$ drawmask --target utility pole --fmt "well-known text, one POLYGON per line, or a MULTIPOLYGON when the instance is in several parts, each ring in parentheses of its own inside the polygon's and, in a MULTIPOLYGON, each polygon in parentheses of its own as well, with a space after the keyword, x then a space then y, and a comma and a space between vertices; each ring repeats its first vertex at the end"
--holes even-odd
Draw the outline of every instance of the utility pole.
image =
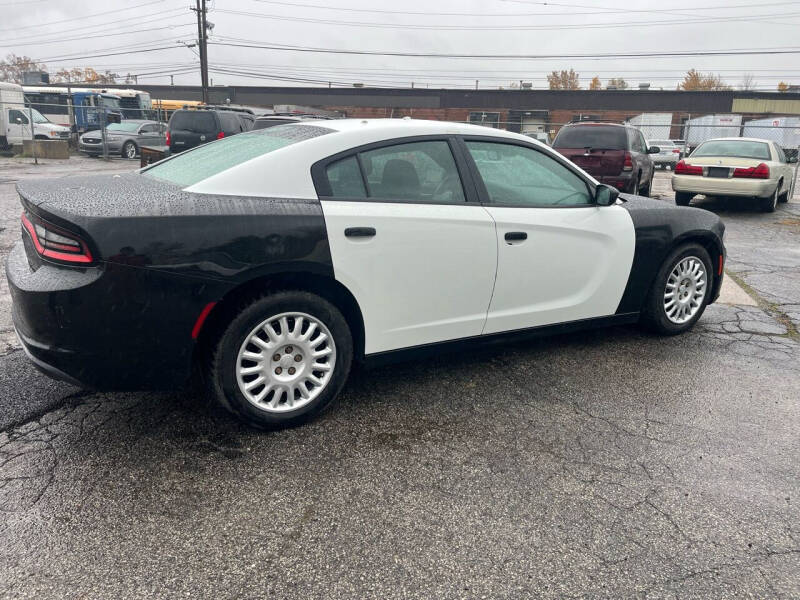
POLYGON ((202 98, 203 103, 208 103, 208 73, 207 50, 207 39, 206 4, 206 0, 196 0, 196 8, 191 9, 197 12, 198 24, 198 43, 200 58, 201 76, 202 98))

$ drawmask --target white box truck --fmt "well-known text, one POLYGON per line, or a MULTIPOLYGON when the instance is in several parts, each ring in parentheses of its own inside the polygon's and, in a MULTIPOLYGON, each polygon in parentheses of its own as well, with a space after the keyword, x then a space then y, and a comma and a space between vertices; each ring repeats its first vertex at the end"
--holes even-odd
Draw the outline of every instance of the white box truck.
POLYGON ((17 84, 0 82, 0 148, 7 148, 13 145, 21 145, 24 140, 30 140, 32 135, 30 119, 33 119, 33 134, 36 139, 68 140, 70 135, 70 128, 50 122, 37 110, 25 106, 23 88, 17 84))
POLYGON ((800 148, 800 117, 773 117, 754 120, 745 122, 743 129, 743 136, 765 139, 775 142, 784 149, 800 148))
POLYGON ((639 129, 647 140, 654 139, 670 139, 670 134, 673 116, 673 113, 643 113, 628 120, 628 124, 639 129))
POLYGON ((699 117, 688 120, 685 125, 685 137, 687 145, 691 151, 701 143, 710 139, 728 137, 741 137, 741 130, 742 116, 737 114, 713 114, 699 117))

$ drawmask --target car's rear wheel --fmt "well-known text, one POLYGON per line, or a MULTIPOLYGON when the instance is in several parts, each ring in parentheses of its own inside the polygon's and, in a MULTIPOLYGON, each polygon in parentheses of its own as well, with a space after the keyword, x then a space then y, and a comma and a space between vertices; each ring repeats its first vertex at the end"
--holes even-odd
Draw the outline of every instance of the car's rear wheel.
POLYGON ((135 143, 130 140, 123 145, 121 154, 123 158, 132 159, 136 157, 137 151, 137 147, 135 143))
POLYGON ((792 182, 784 193, 780 194, 778 198, 778 203, 785 203, 789 201, 789 199, 793 193, 794 182, 792 182))
POLYGON ((208 380, 212 396, 222 405, 248 424, 265 429, 271 429, 294 426, 308 421, 329 407, 338 395, 347 378, 352 363, 353 347, 351 332, 345 319, 337 308, 319 296, 299 291, 281 291, 258 299, 243 307, 221 336, 213 355, 208 380))
POLYGON ((629 194, 630 193, 635 195, 639 195, 640 191, 639 187, 640 185, 640 177, 637 173, 637 175, 633 181, 629 194))
POLYGON ((707 250, 698 244, 692 243, 682 245, 673 250, 663 263, 653 283, 642 312, 641 323, 652 331, 664 335, 675 335, 690 329, 702 315, 710 299, 713 278, 712 263, 707 250))
POLYGON ((761 211, 764 212, 774 212, 777 206, 779 198, 779 192, 781 185, 779 182, 776 186, 775 190, 771 196, 767 198, 763 198, 759 199, 761 211))
MULTIPOLYGON (((653 178, 652 175, 644 191, 640 191, 640 195, 647 197, 650 197, 652 189, 653 178)), ((656 172, 653 172, 653 177, 655 173, 656 172)))
POLYGON ((680 192, 676 192, 675 197, 675 201, 676 205, 681 206, 689 206, 691 201, 694 196, 694 194, 680 192))

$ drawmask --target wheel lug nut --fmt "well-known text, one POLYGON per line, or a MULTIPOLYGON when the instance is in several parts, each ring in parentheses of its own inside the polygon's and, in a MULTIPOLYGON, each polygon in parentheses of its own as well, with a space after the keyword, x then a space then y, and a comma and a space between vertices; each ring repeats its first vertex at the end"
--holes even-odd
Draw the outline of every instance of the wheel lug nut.
POLYGON ((302 356, 299 354, 297 354, 294 358, 295 362, 300 362, 302 360, 302 356))
POLYGON ((275 361, 279 361, 281 357, 280 356, 279 354, 276 354, 272 356, 274 362, 275 361))
POLYGON ((279 375, 282 373, 282 369, 281 367, 277 367, 275 370, 275 373, 279 375))
POLYGON ((296 371, 297 370, 293 367, 291 367, 288 369, 288 373, 291 375, 294 375, 296 371))
POLYGON ((288 354, 292 353, 293 348, 291 346, 287 346, 285 349, 286 354, 288 354))

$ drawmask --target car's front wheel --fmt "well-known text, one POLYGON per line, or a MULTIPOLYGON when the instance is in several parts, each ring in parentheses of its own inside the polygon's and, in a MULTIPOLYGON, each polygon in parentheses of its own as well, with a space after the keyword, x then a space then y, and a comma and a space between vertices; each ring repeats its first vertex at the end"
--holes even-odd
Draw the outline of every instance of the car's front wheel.
POLYGON ((302 291, 281 291, 258 299, 243 307, 221 336, 213 355, 208 380, 212 396, 222 405, 244 421, 256 427, 271 429, 294 426, 310 420, 331 405, 344 385, 350 370, 353 354, 352 336, 346 320, 337 308, 321 297, 302 291))
POLYGON ((707 251, 700 244, 690 243, 679 246, 673 250, 663 263, 653 283, 642 312, 641 321, 650 330, 663 335, 673 335, 681 333, 691 328, 701 316, 709 302, 713 280, 712 262, 707 251))

